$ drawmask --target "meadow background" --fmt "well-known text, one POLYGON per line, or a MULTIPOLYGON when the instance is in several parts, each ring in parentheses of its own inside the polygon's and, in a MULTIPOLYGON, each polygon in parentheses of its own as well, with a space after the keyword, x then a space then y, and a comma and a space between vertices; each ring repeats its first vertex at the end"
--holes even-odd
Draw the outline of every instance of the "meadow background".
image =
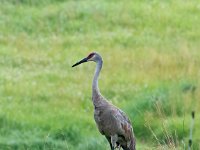
POLYGON ((181 0, 137 0, 131 1, 107 0, 0 0, 0 122, 0 150, 98 150, 109 149, 109 145, 104 137, 99 134, 93 119, 93 106, 91 100, 91 85, 95 67, 95 63, 88 63, 72 69, 70 66, 93 51, 97 51, 103 56, 104 64, 99 81, 101 93, 114 104, 126 112, 132 121, 137 141, 137 150, 172 149, 187 149, 191 116, 191 111, 195 110, 196 114, 193 138, 193 150, 200 150, 200 116, 199 89, 200 77, 200 0, 191 1, 181 0))

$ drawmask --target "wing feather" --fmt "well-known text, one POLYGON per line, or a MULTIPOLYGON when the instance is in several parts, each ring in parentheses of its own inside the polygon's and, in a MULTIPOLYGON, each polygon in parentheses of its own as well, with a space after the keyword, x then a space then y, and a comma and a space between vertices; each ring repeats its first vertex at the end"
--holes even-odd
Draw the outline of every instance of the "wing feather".
POLYGON ((119 131, 120 130, 122 135, 123 135, 126 140, 130 140, 133 135, 133 131, 131 123, 129 119, 125 113, 121 110, 117 108, 115 108, 115 112, 114 115, 117 120, 117 122, 121 123, 120 124, 119 129, 120 127, 119 131))

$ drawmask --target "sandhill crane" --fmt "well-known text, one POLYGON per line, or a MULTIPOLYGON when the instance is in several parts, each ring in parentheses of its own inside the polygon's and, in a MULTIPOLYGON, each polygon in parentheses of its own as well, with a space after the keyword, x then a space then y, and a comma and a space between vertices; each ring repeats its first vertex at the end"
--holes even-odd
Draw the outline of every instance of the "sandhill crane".
POLYGON ((72 67, 74 67, 80 64, 85 62, 92 61, 96 62, 96 69, 93 80, 92 87, 92 99, 94 107, 94 118, 97 126, 101 134, 105 136, 109 143, 111 148, 111 150, 113 150, 116 148, 123 148, 123 150, 136 150, 135 145, 136 145, 133 131, 130 120, 128 118, 125 113, 115 106, 113 105, 109 102, 102 96, 98 87, 98 79, 102 66, 103 63, 102 58, 98 53, 94 52, 92 53, 91 53, 85 58, 73 65, 72 67))

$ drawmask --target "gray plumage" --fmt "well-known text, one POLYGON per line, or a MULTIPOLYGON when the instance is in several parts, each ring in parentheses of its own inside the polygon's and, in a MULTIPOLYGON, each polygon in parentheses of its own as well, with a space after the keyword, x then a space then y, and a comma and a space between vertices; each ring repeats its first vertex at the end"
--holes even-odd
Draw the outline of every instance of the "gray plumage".
POLYGON ((85 62, 89 61, 93 61, 97 63, 95 74, 93 79, 92 88, 92 99, 94 107, 94 118, 98 128, 101 134, 104 135, 110 144, 111 150, 113 150, 118 147, 120 149, 121 146, 124 150, 136 150, 135 146, 136 144, 132 126, 130 121, 124 112, 122 111, 118 108, 107 101, 101 94, 98 87, 98 78, 103 64, 102 57, 97 53, 95 52, 88 55, 88 56, 72 66, 73 67, 85 62))

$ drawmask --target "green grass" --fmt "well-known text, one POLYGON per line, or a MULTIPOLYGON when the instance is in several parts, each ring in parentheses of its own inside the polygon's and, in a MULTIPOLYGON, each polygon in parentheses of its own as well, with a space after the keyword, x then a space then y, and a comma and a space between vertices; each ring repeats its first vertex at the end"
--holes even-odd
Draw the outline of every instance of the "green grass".
POLYGON ((196 118, 193 138, 194 142, 193 149, 200 149, 199 110, 200 105, 198 101, 200 96, 199 91, 200 75, 199 71, 200 61, 199 49, 200 45, 200 25, 199 1, 157 1, 134 1, 104 0, 100 1, 46 0, 42 1, 36 0, 2 0, 0 7, 0 134, 0 149, 7 150, 35 150, 44 149, 95 150, 110 149, 107 141, 98 132, 93 119, 93 106, 91 100, 91 85, 95 64, 89 63, 72 69, 71 65, 94 50, 99 52, 103 56, 104 64, 99 83, 100 88, 103 95, 127 113, 133 123, 138 149, 162 149, 166 146, 170 149, 183 149, 183 142, 187 146, 189 134, 190 116, 192 110, 196 111, 196 118))

